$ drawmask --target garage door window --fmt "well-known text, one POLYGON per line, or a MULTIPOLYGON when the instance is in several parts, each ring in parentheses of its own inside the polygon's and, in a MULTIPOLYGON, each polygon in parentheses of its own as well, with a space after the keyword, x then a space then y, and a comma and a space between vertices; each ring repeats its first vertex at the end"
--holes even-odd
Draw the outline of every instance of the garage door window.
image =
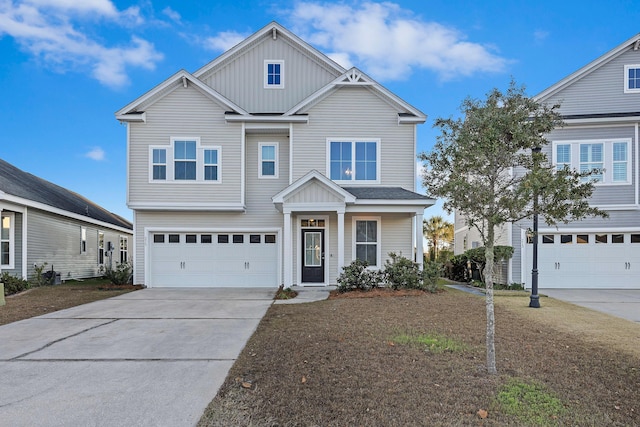
POLYGON ((617 244, 625 243, 624 242, 624 234, 612 234, 611 237, 612 243, 617 244))
POLYGON ((212 235, 210 234, 205 234, 201 235, 201 243, 205 244, 211 244, 212 242, 212 235))
POLYGON ((218 235, 218 243, 229 243, 229 236, 225 234, 226 235, 218 235))
POLYGON ((545 244, 553 244, 554 242, 554 235, 543 235, 542 238, 542 243, 545 244))
POLYGON ((186 243, 197 243, 197 235, 195 234, 187 234, 186 237, 186 243))
POLYGON ((178 234, 169 234, 169 243, 180 243, 180 235, 178 234))
POLYGON ((576 243, 581 244, 588 244, 589 242, 589 235, 583 234, 578 234, 576 237, 576 243))
POLYGON ((561 242, 561 244, 569 244, 573 243, 573 235, 562 235, 560 236, 561 242))
POLYGON ((233 243, 240 243, 238 244, 244 243, 244 235, 233 235, 233 243))
POLYGON ((269 235, 265 235, 265 243, 270 244, 275 244, 276 242, 276 235, 268 234, 269 235))
POLYGON ((640 243, 640 234, 631 234, 631 243, 640 243))
POLYGON ((251 234, 250 237, 250 243, 254 244, 258 244, 261 243, 261 235, 257 234, 251 234))
POLYGON ((605 243, 605 245, 608 241, 608 235, 606 234, 596 234, 595 239, 595 243, 605 243))

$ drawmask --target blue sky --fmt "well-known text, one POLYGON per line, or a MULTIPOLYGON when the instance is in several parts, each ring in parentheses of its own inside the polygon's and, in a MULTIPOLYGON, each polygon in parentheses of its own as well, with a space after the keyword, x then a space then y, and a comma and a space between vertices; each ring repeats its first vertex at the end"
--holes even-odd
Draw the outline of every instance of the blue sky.
MULTIPOLYGON (((636 1, 555 1, 539 0, 535 2, 430 0, 375 2, 258 1, 208 2, 183 0, 130 2, 103 0, 0 0, 0 157, 22 169, 77 192, 129 220, 133 216, 126 206, 126 128, 115 120, 113 113, 181 69, 193 72, 248 35, 275 20, 345 66, 355 65, 429 116, 427 123, 418 128, 418 151, 430 150, 438 133, 431 126, 436 117, 458 116, 458 106, 465 97, 482 98, 492 87, 506 88, 511 78, 526 86, 528 95, 534 95, 640 32, 640 8, 636 1)), ((425 217, 442 212, 437 208, 425 211, 425 217)))

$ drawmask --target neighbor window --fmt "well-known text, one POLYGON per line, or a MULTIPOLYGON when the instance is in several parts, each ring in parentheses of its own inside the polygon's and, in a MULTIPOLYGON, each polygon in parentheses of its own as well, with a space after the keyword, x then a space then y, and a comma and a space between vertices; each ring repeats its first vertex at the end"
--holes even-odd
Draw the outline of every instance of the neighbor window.
POLYGON ((81 227, 80 246, 80 252, 82 253, 86 253, 87 249, 87 231, 86 227, 81 227))
POLYGON ((98 234, 98 265, 103 265, 104 263, 105 243, 105 239, 104 232, 99 231, 98 234))
POLYGON ((278 178, 278 143, 259 143, 259 178, 278 178))
POLYGON ((640 92, 640 65, 628 65, 624 67, 625 78, 624 79, 625 83, 624 92, 627 93, 640 92))
POLYGON ((378 163, 379 153, 379 141, 360 141, 330 140, 328 144, 329 146, 328 172, 332 180, 339 181, 363 181, 376 182, 379 178, 378 163))
POLYGON ((14 230, 13 226, 15 217, 13 213, 3 214, 0 217, 1 221, 0 242, 0 266, 7 268, 13 268, 14 238, 14 230))
POLYGON ((354 218, 353 232, 354 248, 354 258, 365 262, 372 267, 380 267, 380 219, 362 219, 354 218))
POLYGON ((219 167, 219 156, 218 149, 204 149, 204 181, 219 181, 219 175, 218 171, 219 167))
POLYGON ((128 238, 124 236, 120 236, 120 263, 126 263, 128 260, 128 238))
POLYGON ((284 88, 284 61, 280 60, 265 60, 264 79, 264 88, 284 88))

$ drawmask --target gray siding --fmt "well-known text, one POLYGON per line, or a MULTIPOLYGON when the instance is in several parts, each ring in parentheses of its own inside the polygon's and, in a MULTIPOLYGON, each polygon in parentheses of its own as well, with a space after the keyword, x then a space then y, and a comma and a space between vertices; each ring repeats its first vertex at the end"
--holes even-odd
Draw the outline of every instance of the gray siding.
POLYGON ((310 109, 310 122, 305 125, 296 125, 293 134, 294 148, 293 159, 293 180, 299 179, 313 168, 326 175, 327 147, 327 138, 379 138, 381 146, 380 153, 380 174, 381 186, 400 186, 410 190, 414 190, 415 180, 414 173, 416 158, 414 150, 414 133, 415 125, 407 124, 398 125, 398 111, 382 100, 365 87, 346 87, 338 90, 310 109))
POLYGON ((30 208, 27 213, 28 219, 27 230, 28 246, 28 254, 27 265, 28 277, 32 277, 34 273, 33 265, 47 263, 47 269, 52 268, 56 271, 61 273, 62 280, 99 276, 98 251, 98 231, 105 231, 105 241, 112 241, 115 247, 114 254, 115 259, 119 261, 119 235, 126 235, 112 230, 107 230, 94 225, 30 208), (81 253, 80 249, 81 229, 83 225, 87 230, 87 245, 86 252, 81 253))
MULTIPOLYGON (((619 127, 603 126, 583 128, 577 127, 567 127, 555 130, 546 138, 551 142, 555 142, 599 139, 608 140, 619 138, 627 138, 631 140, 631 157, 629 160, 631 163, 631 184, 621 185, 607 185, 597 186, 590 201, 592 205, 602 206, 606 205, 629 204, 635 203, 635 185, 632 184, 636 181, 635 170, 635 152, 636 148, 635 133, 635 126, 629 126, 619 127)), ((552 144, 549 144, 546 148, 549 159, 552 159, 552 144)), ((640 109, 640 98, 638 98, 638 109, 640 109)), ((605 156, 609 155, 605 151, 605 156)))
POLYGON ((640 112, 640 93, 624 93, 624 65, 640 64, 640 50, 634 51, 630 48, 623 53, 560 91, 544 102, 551 104, 561 102, 561 113, 567 115, 603 113, 640 112))
POLYGON ((270 34, 265 36, 249 49, 234 57, 201 78, 205 83, 235 103, 251 113, 283 113, 339 76, 315 60, 290 43, 285 37, 280 36, 274 41, 270 34), (284 89, 264 89, 264 60, 284 60, 284 89))
MULTIPOLYGON (((187 204, 199 201, 208 203, 239 204, 241 192, 241 151, 242 129, 240 124, 227 124, 224 119, 224 108, 204 95, 192 86, 185 88, 181 86, 146 109, 147 123, 130 123, 129 164, 129 203, 155 203, 170 202, 187 204), (202 149, 208 146, 221 146, 221 183, 149 182, 149 146, 166 145, 170 149, 171 137, 199 137, 202 149)), ((168 170, 174 166, 167 163, 168 170)))

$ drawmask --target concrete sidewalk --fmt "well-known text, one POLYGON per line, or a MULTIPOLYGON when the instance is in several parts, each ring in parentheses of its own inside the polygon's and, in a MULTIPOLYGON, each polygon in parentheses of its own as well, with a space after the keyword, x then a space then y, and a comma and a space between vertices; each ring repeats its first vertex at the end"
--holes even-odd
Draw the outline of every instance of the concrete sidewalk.
MULTIPOLYGON (((635 322, 640 322, 640 289, 540 289, 538 293, 557 299, 571 303, 635 322)), ((541 300, 542 305, 545 300, 541 300)))
POLYGON ((0 327, 0 424, 10 426, 191 426, 195 425, 223 382, 230 368, 273 301, 274 289, 145 289, 136 292, 13 323, 0 327))

